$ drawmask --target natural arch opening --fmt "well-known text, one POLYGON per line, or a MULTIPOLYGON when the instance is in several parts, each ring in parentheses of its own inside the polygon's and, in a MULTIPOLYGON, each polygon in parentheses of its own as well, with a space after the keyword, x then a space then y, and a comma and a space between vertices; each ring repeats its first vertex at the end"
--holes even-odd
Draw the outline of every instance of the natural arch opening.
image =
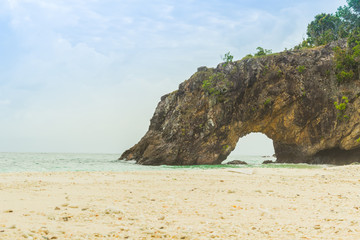
POLYGON ((272 139, 268 138, 265 134, 261 133, 251 133, 239 139, 234 150, 230 154, 227 159, 222 162, 225 163, 235 160, 239 160, 247 162, 249 164, 260 164, 266 160, 270 160, 274 161, 277 159, 273 156, 275 152, 272 139))

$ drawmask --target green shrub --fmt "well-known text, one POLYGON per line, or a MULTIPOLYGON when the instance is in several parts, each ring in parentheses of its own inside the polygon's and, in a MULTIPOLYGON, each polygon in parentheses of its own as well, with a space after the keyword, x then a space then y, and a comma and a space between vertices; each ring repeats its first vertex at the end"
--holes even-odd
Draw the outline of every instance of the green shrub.
POLYGON ((181 135, 184 136, 185 136, 186 132, 186 131, 183 127, 181 130, 181 135))
POLYGON ((263 77, 264 76, 269 73, 269 66, 265 66, 262 72, 263 77))
POLYGON ((219 72, 217 73, 212 75, 207 79, 203 81, 202 85, 202 89, 210 95, 213 96, 218 96, 227 92, 228 88, 232 86, 232 82, 231 82, 227 79, 225 74, 221 72, 219 72))
POLYGON ((233 58, 233 56, 229 53, 231 52, 229 52, 225 54, 223 58, 222 56, 222 60, 226 63, 223 64, 223 67, 225 67, 230 63, 232 62, 233 58))
POLYGON ((209 78, 208 80, 204 80, 202 86, 203 89, 207 92, 211 93, 212 92, 211 88, 212 90, 212 86, 213 84, 210 80, 209 78))
POLYGON ((269 49, 265 49, 261 47, 257 47, 256 50, 257 48, 257 53, 254 54, 254 56, 264 56, 272 53, 272 52, 271 48, 269 51, 269 49))
POLYGON ((348 98, 345 96, 342 97, 342 102, 340 102, 340 103, 336 101, 335 103, 334 101, 334 105, 337 110, 338 110, 337 117, 340 120, 344 119, 348 119, 350 117, 347 115, 345 115, 345 112, 347 108, 347 105, 349 102, 348 98))
POLYGON ((266 106, 271 103, 271 99, 269 98, 267 98, 264 102, 264 106, 266 106))
POLYGON ((340 72, 336 74, 337 79, 339 83, 347 81, 349 81, 354 78, 354 74, 352 70, 351 70, 348 72, 343 70, 343 71, 340 72))
MULTIPOLYGON (((310 41, 310 39, 303 39, 303 41, 299 44, 294 47, 294 50, 302 50, 300 49, 310 48, 314 46, 310 41)), ((285 51, 287 50, 286 48, 285 51)))
POLYGON ((246 56, 241 59, 241 60, 250 59, 248 58, 253 58, 253 55, 251 54, 247 54, 246 56))
POLYGON ((306 67, 302 65, 303 66, 299 66, 298 65, 297 70, 299 73, 303 73, 306 69, 306 67))
POLYGON ((302 97, 305 97, 306 96, 306 92, 304 88, 301 88, 302 97))
POLYGON ((357 37, 353 37, 348 39, 348 41, 349 49, 346 50, 339 47, 334 48, 335 54, 335 71, 338 83, 347 82, 353 80, 357 77, 359 76, 358 68, 360 63, 360 41, 354 40, 357 37))

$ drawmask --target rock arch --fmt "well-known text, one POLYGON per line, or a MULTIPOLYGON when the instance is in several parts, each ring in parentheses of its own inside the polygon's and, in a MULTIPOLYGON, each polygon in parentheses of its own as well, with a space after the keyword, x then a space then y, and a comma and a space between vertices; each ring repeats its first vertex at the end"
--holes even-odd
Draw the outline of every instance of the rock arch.
POLYGON ((179 85, 179 89, 162 97, 150 122, 149 130, 138 144, 123 153, 120 159, 135 159, 139 164, 154 165, 167 164, 171 165, 220 164, 235 147, 238 139, 252 132, 263 133, 273 140, 277 162, 303 163, 326 163, 343 164, 360 160, 360 83, 359 79, 339 85, 336 80, 334 69, 332 44, 324 47, 301 51, 286 51, 282 53, 263 57, 251 58, 227 64, 219 64, 215 69, 202 67, 188 80, 179 85), (351 117, 346 120, 339 118, 339 112, 334 106, 334 101, 340 101, 344 95, 350 100, 346 108, 346 114, 351 117))

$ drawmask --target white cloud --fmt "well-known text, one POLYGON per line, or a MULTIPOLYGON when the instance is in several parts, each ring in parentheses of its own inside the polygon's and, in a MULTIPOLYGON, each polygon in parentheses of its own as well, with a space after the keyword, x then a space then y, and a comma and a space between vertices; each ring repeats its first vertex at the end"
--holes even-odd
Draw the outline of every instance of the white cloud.
POLYGON ((10 9, 15 9, 18 5, 18 0, 7 0, 7 2, 9 5, 10 9))
POLYGON ((3 105, 8 105, 12 102, 8 99, 0 99, 0 106, 3 105))

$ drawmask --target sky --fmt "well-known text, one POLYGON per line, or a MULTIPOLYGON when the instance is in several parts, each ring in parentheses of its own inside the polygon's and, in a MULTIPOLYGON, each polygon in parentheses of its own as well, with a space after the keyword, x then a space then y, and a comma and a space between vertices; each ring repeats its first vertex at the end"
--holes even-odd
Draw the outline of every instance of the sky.
MULTIPOLYGON (((236 60, 250 53, 255 53, 258 46, 278 52, 298 44, 306 35, 307 24, 319 13, 334 13, 339 6, 345 5, 346 0, 205 0, 151 0, 0 0, 0 152, 44 152, 121 153, 138 142, 148 129, 151 117, 161 96, 177 89, 179 84, 190 77, 200 66, 215 67, 221 60, 221 56, 229 50, 236 60)), ((271 140, 257 136, 254 141, 238 150, 243 154, 269 154, 273 151, 271 140)))

